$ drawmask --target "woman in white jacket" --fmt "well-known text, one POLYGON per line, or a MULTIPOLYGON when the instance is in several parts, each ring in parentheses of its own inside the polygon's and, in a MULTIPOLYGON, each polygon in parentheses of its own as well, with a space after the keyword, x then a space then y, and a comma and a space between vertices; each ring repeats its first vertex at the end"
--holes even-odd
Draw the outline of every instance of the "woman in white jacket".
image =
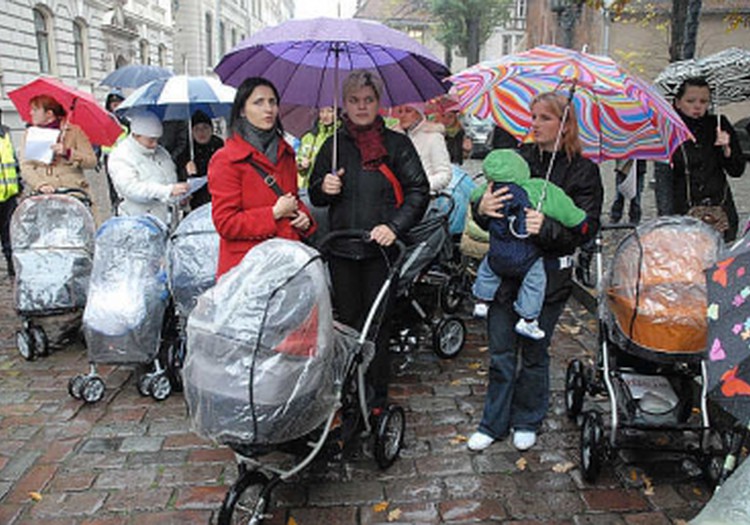
POLYGON ((130 122, 130 135, 118 144, 109 156, 108 169, 117 193, 122 200, 118 208, 118 215, 136 215, 151 214, 166 222, 168 218, 168 202, 170 198, 185 195, 188 190, 188 183, 177 183, 176 168, 167 150, 157 143, 163 132, 161 121, 152 112, 142 111, 128 115, 130 122))
POLYGON ((425 118, 423 106, 418 104, 408 104, 394 108, 394 115, 398 118, 400 126, 411 139, 417 151, 429 181, 431 193, 437 193, 447 188, 451 181, 452 171, 449 153, 445 141, 443 125, 430 121, 425 118))

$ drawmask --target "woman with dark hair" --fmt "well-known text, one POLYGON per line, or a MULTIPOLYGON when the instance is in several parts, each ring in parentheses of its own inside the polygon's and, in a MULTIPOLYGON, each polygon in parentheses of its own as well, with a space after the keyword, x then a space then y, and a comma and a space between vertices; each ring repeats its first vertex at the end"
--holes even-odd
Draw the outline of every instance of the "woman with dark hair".
MULTIPOLYGON (((334 294, 334 307, 339 320, 358 330, 362 329, 366 315, 387 275, 388 263, 382 255, 381 248, 391 257, 391 245, 421 219, 429 202, 429 184, 417 152, 410 139, 403 134, 387 129, 379 111, 382 82, 373 72, 354 70, 343 83, 343 124, 337 132, 338 153, 336 173, 331 172, 333 137, 329 138, 321 148, 310 179, 309 193, 312 203, 317 206, 328 206, 330 231, 353 229, 370 231, 371 245, 342 241, 332 246, 329 260, 334 294)), ((376 339, 376 354, 367 371, 367 383, 372 388, 370 404, 374 409, 386 405, 390 370, 389 353, 389 304, 376 339)))
MULTIPOLYGON (((517 150, 529 165, 531 177, 544 178, 552 162, 552 168, 549 180, 561 188, 586 215, 587 228, 570 228, 534 209, 526 209, 526 231, 542 252, 547 282, 544 301, 538 323, 545 335, 540 340, 518 337, 514 330, 519 318, 513 307, 520 284, 520 279, 504 279, 489 309, 487 322, 490 354, 490 372, 482 419, 477 430, 468 441, 468 449, 475 451, 484 450, 495 441, 507 437, 513 430, 513 444, 519 450, 527 450, 535 444, 537 432, 546 414, 549 404, 549 346, 554 329, 572 289, 572 255, 576 248, 592 238, 598 229, 603 197, 603 192, 598 165, 582 157, 576 116, 571 113, 566 120, 562 120, 569 98, 563 93, 545 93, 536 97, 531 104, 533 143, 524 144, 517 150), (562 134, 559 146, 556 140, 560 130, 562 134)), ((505 205, 512 197, 507 186, 493 191, 491 184, 473 209, 475 220, 483 227, 488 226, 490 218, 502 218, 505 205)))
POLYGON ((279 97, 277 89, 270 81, 259 77, 250 77, 239 86, 233 105, 229 125, 231 134, 224 147, 214 154, 208 166, 209 191, 212 197, 212 218, 220 237, 220 246, 217 276, 221 276, 239 263, 250 249, 264 240, 275 237, 299 240, 301 235, 308 235, 313 230, 309 212, 297 197, 297 173, 294 150, 282 139, 283 131, 279 117, 279 97))
POLYGON ((726 214, 728 221, 728 228, 723 232, 724 240, 730 242, 736 238, 738 229, 738 216, 727 176, 737 178, 743 174, 745 163, 737 136, 728 120, 708 113, 708 108, 711 101, 711 93, 708 83, 703 78, 692 78, 684 81, 675 95, 674 105, 683 120, 695 137, 695 142, 684 142, 672 156, 673 167, 671 179, 671 190, 673 197, 673 213, 685 215, 692 206, 721 206, 726 214))

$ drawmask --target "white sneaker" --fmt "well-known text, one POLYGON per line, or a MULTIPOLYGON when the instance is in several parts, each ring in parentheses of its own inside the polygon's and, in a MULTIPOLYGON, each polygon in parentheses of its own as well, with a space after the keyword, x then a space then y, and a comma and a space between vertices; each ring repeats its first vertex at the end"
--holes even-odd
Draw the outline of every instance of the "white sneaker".
POLYGON ((484 450, 490 446, 495 440, 491 437, 479 431, 477 431, 470 437, 467 443, 468 449, 472 451, 480 451, 484 450))
POLYGON ((516 449, 520 451, 525 451, 529 449, 535 445, 536 441, 536 435, 535 431, 527 430, 514 430, 513 437, 513 444, 516 449))
POLYGON ((473 317, 476 318, 483 319, 487 317, 488 313, 488 304, 484 302, 477 302, 474 307, 473 313, 473 317))
POLYGON ((545 332, 539 328, 538 322, 537 320, 527 321, 521 317, 515 326, 515 331, 519 334, 526 337, 536 340, 542 340, 545 336, 545 332))

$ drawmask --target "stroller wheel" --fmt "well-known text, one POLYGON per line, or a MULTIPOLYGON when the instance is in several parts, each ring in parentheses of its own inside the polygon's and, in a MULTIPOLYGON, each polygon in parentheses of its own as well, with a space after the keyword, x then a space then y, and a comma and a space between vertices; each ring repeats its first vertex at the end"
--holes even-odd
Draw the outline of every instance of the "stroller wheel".
POLYGON ((152 381, 154 376, 149 373, 145 373, 138 378, 137 383, 137 389, 140 395, 144 397, 147 397, 151 395, 152 381))
POLYGON ((168 398, 172 391, 172 386, 170 381, 166 374, 162 372, 154 376, 153 377, 150 382, 150 395, 157 401, 162 401, 168 398))
POLYGON ((405 431, 405 415, 403 410, 400 406, 390 405, 380 416, 377 425, 377 429, 375 437, 374 454, 378 466, 382 469, 386 469, 397 459, 403 444, 403 439, 405 431))
POLYGON ((16 340, 18 351, 25 360, 30 361, 35 360, 37 356, 34 347, 33 340, 28 331, 24 330, 19 330, 16 334, 16 340))
POLYGON ((256 525, 262 524, 265 519, 270 500, 269 479, 259 471, 249 471, 241 467, 239 477, 227 492, 218 515, 217 525, 231 525, 235 523, 244 523, 256 525))
POLYGON ((72 397, 80 400, 82 397, 82 392, 84 384, 86 380, 86 376, 79 374, 74 376, 69 380, 68 387, 68 391, 71 396, 72 397))
POLYGON ((81 395, 82 399, 87 403, 95 403, 99 401, 104 397, 105 385, 102 379, 96 376, 85 378, 85 380, 81 395))
POLYGON ((583 404, 586 386, 583 366, 580 360, 574 359, 569 364, 566 372, 565 391, 565 404, 566 412, 569 418, 574 419, 580 414, 583 404))
POLYGON ((439 322, 433 333, 433 350, 440 358, 453 358, 457 356, 462 349, 466 338, 466 329, 462 320, 456 317, 450 317, 439 322))
POLYGON ((439 291, 439 299, 442 309, 445 313, 452 314, 458 311, 464 299, 464 290, 463 281, 461 277, 453 275, 444 282, 439 291))
POLYGON ((49 355, 49 343, 48 338, 45 332, 41 327, 37 326, 31 326, 29 330, 31 337, 34 342, 34 346, 37 354, 40 356, 45 356, 49 355))
POLYGON ((582 473, 585 480, 591 483, 595 482, 601 469, 604 452, 604 430, 601 416, 598 412, 590 411, 584 414, 583 423, 581 430, 580 451, 582 473))

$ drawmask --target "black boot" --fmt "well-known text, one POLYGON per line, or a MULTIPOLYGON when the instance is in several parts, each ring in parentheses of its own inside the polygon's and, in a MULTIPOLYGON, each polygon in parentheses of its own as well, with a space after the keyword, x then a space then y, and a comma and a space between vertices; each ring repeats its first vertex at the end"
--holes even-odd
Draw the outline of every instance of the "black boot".
POLYGON ((6 261, 7 267, 7 272, 8 276, 12 278, 15 277, 15 270, 12 258, 12 256, 5 254, 6 261))

